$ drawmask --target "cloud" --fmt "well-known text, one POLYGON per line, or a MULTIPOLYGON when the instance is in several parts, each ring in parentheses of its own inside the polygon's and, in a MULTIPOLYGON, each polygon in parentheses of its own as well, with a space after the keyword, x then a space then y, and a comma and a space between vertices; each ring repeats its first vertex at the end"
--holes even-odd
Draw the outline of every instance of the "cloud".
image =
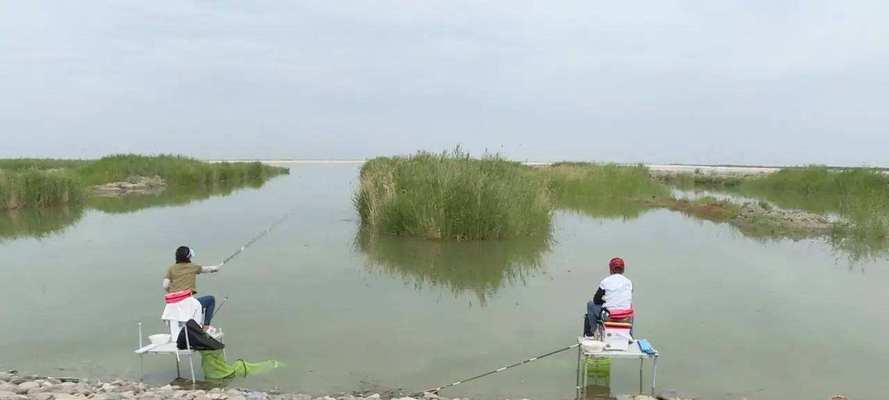
POLYGON ((0 12, 0 116, 1 156, 49 156, 90 157, 112 152, 174 152, 206 157, 360 158, 425 149, 439 150, 461 144, 472 151, 495 150, 517 159, 588 159, 622 161, 783 164, 813 163, 889 165, 887 123, 889 48, 881 44, 889 30, 881 20, 889 8, 881 2, 708 2, 592 3, 584 1, 551 3, 513 2, 250 2, 111 2, 10 2, 0 12))

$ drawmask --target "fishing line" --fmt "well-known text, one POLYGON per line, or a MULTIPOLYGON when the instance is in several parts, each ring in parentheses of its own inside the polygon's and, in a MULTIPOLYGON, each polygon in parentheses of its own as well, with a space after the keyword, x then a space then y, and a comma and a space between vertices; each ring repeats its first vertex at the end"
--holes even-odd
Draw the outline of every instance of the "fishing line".
MULTIPOLYGON (((236 251, 227 257, 222 261, 222 265, 226 264, 241 254, 248 248, 267 235, 276 227, 288 219, 296 209, 293 209, 284 214, 284 215, 243 245, 236 251)), ((215 309, 214 314, 218 314, 228 299, 226 295, 220 305, 215 309)))
POLYGON ((414 395, 421 395, 424 393, 437 393, 441 390, 479 379, 491 375, 505 371, 509 369, 523 365, 544 358, 576 348, 580 346, 579 343, 559 349, 534 357, 527 359, 493 370, 468 378, 445 385, 433 388, 427 389, 420 393, 414 395))

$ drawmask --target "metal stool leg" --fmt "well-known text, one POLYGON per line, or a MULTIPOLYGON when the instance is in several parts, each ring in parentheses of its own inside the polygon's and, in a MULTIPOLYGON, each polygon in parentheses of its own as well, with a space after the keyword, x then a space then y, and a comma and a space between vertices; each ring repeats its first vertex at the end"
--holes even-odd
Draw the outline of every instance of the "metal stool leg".
POLYGON ((580 400, 580 375, 581 363, 582 351, 581 347, 578 347, 577 363, 576 368, 576 400, 580 400))
POLYGON ((194 367, 193 363, 194 353, 192 350, 189 355, 189 359, 191 376, 193 386, 196 382, 194 367))
POLYGON ((657 366, 657 362, 658 358, 656 355, 653 359, 652 376, 651 395, 654 396, 656 388, 656 382, 657 366))

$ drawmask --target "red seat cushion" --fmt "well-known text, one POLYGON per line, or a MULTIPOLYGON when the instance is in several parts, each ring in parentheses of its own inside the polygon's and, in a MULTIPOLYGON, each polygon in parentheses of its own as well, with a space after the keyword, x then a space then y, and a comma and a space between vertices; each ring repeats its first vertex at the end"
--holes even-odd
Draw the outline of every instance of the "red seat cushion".
POLYGON ((626 319, 634 316, 634 311, 633 307, 628 309, 618 309, 608 310, 609 319, 617 320, 626 319))

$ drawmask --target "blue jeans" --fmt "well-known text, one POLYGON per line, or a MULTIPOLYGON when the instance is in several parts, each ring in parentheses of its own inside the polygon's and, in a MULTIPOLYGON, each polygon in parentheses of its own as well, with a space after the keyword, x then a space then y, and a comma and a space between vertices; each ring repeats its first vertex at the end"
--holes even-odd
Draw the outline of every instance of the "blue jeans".
POLYGON ((212 319, 215 308, 215 298, 211 295, 206 296, 202 296, 197 298, 196 300, 201 303, 203 309, 204 315, 204 325, 209 325, 212 319))
POLYGON ((601 322, 601 316, 603 308, 603 305, 597 305, 592 301, 587 302, 587 309, 586 322, 587 326, 585 326, 585 334, 593 332, 596 328, 601 322))

